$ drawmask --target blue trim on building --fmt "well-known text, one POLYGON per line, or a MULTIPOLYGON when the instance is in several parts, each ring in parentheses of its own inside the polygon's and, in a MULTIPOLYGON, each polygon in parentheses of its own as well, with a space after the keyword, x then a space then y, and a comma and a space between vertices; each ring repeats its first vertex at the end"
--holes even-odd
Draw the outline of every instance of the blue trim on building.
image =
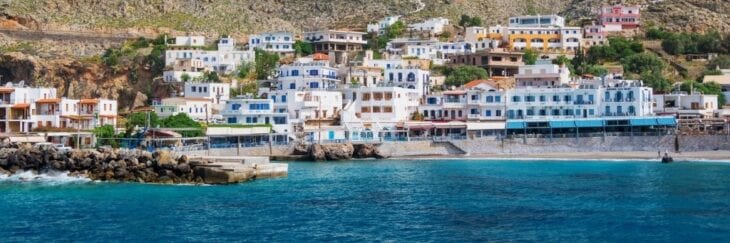
POLYGON ((556 121, 549 121, 549 126, 552 128, 575 128, 576 126, 576 122, 573 120, 560 120, 556 121))
POLYGON ((507 121, 506 124, 506 129, 524 129, 525 127, 525 122, 521 121, 507 121))
POLYGON ((576 120, 575 122, 577 127, 582 127, 586 128, 591 127, 602 127, 605 125, 605 121, 603 120, 576 120))

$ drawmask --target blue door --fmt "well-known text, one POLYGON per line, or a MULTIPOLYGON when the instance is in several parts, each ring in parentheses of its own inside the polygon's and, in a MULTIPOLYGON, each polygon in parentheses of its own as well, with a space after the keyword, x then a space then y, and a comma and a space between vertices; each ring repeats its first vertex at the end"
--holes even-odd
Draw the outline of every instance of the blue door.
POLYGON ((328 139, 330 140, 334 140, 335 138, 335 132, 333 131, 329 131, 328 135, 328 139))

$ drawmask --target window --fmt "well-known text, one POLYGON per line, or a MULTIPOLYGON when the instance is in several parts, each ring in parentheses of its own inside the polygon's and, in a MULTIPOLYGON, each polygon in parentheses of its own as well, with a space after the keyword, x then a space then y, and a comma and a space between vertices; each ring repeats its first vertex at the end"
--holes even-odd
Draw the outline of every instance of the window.
POLYGON ((393 111, 392 107, 390 106, 384 106, 383 108, 383 112, 388 113, 392 113, 393 111))
POLYGON ((192 92, 197 92, 197 87, 196 86, 192 86, 191 89, 192 92))
POLYGON ((486 110, 485 113, 486 118, 487 117, 491 117, 492 115, 492 111, 490 110, 486 110))
POLYGON ((513 96, 513 102, 520 102, 520 98, 521 100, 520 96, 513 96))
POLYGON ((471 95, 471 100, 478 100, 478 95, 471 95))
POLYGON ((319 74, 318 70, 314 69, 316 70, 310 70, 309 74, 312 76, 317 76, 319 75, 318 72, 319 74))
POLYGON ((494 102, 494 97, 492 96, 487 96, 486 98, 486 102, 489 103, 490 103, 494 102))
POLYGON ((398 77, 398 81, 402 81, 402 73, 398 73, 397 75, 398 77))
POLYGON ((371 94, 369 93, 363 93, 362 97, 362 101, 369 101, 370 99, 371 94))
POLYGON ((385 93, 385 100, 392 100, 393 96, 394 95, 390 92, 386 92, 388 93, 385 93))
POLYGON ((540 95, 539 100, 541 102, 545 102, 546 101, 546 97, 544 95, 540 95))
POLYGON ((233 124, 237 123, 237 118, 235 117, 229 117, 228 119, 227 117, 227 121, 229 124, 233 124))
POLYGON ((502 116, 502 111, 500 110, 496 110, 495 112, 495 116, 500 117, 502 116))
POLYGON ((317 82, 311 82, 310 84, 310 88, 319 88, 319 83, 317 82))
POLYGON ((554 95, 552 101, 555 102, 559 102, 560 101, 560 97, 558 95, 554 95))
POLYGON ((379 113, 381 112, 381 108, 377 106, 373 106, 375 107, 372 107, 372 112, 375 113, 379 113))
POLYGON ((299 76, 299 70, 292 70, 291 72, 291 76, 299 76))
POLYGON ((474 115, 479 114, 479 113, 478 109, 471 108, 473 109, 470 110, 470 114, 474 115))
POLYGON ((416 76, 413 72, 409 72, 411 73, 408 73, 407 77, 407 81, 412 82, 416 81, 416 76))
POLYGON ((239 110, 241 106, 241 104, 237 104, 235 103, 233 104, 232 105, 232 110, 239 110))
POLYGON ((281 100, 281 102, 287 102, 287 98, 286 100, 287 96, 286 95, 282 95, 281 100))
POLYGON ((494 100, 496 101, 494 102, 501 102, 501 96, 495 96, 494 100))
POLYGON ((289 89, 296 89, 296 84, 294 83, 290 83, 289 85, 289 89))
POLYGON ((566 96, 564 98, 566 102, 570 102, 572 100, 572 96, 568 95, 564 95, 566 96))

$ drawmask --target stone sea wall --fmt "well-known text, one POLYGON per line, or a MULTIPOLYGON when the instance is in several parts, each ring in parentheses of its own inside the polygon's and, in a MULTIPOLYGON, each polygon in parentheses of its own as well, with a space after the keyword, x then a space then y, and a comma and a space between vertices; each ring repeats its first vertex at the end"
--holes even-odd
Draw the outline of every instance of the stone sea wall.
MULTIPOLYGON (((442 155, 453 155, 506 154, 527 154, 573 152, 606 152, 629 151, 675 151, 675 136, 636 136, 634 137, 594 137, 572 138, 557 138, 549 139, 543 138, 511 139, 482 138, 462 140, 457 140, 446 142, 418 141, 387 143, 382 144, 377 148, 384 153, 392 157, 442 155)), ((686 152, 695 151, 730 150, 730 136, 719 135, 715 136, 679 136, 677 143, 680 151, 686 152)))

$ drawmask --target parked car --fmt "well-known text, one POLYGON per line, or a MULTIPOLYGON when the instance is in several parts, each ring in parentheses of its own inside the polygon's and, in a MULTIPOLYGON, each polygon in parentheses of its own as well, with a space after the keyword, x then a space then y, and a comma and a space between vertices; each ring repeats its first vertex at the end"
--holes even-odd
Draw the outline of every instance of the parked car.
POLYGON ((69 152, 73 150, 71 147, 66 146, 62 144, 53 144, 53 147, 55 147, 57 151, 64 152, 69 152))

